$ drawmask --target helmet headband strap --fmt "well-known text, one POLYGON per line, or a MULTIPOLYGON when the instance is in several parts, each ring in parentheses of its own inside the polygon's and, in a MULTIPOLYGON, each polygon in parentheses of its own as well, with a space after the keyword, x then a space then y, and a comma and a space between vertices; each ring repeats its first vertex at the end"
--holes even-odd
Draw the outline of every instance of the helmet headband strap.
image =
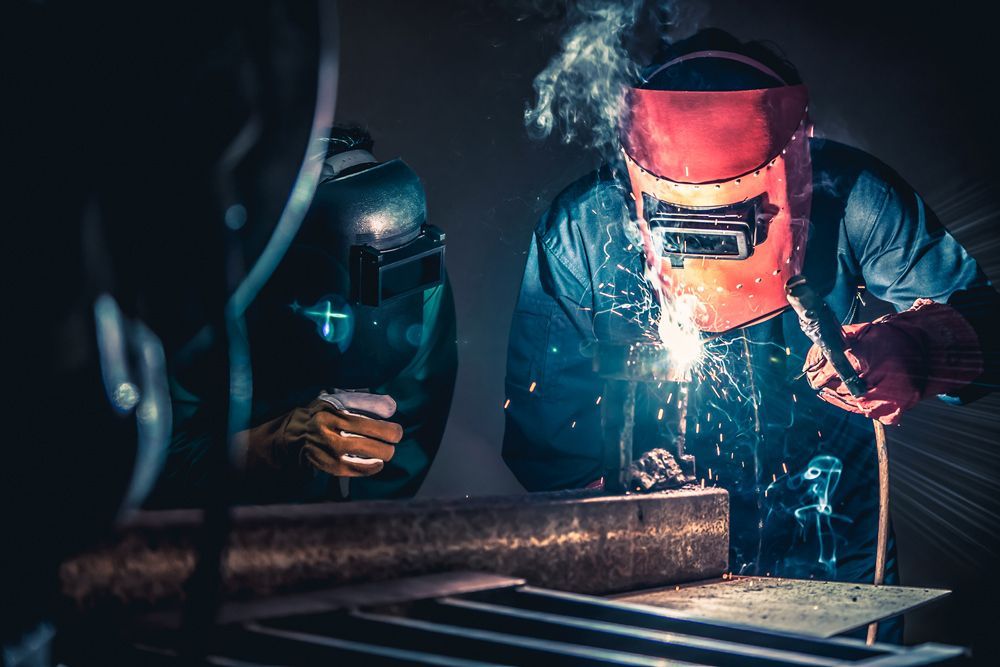
POLYGON ((738 53, 716 50, 701 50, 679 56, 665 63, 644 78, 644 84, 667 68, 689 60, 704 58, 711 58, 731 60, 750 66, 770 76, 778 81, 783 85, 788 85, 787 81, 773 70, 753 58, 738 53))

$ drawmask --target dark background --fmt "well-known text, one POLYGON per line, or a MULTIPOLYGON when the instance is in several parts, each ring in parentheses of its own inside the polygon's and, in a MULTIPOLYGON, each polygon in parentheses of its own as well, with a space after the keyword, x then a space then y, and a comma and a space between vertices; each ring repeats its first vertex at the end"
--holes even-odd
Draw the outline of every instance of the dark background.
MULTIPOLYGON (((523 3, 484 3, 465 0, 341 2, 342 63, 338 121, 368 125, 382 159, 400 155, 419 173, 427 187, 430 219, 448 233, 448 265, 457 300, 460 366, 454 403, 441 451, 420 494, 428 496, 523 492, 500 459, 504 368, 508 330, 531 230, 553 195, 596 164, 596 157, 577 148, 527 139, 521 120, 534 77, 556 49, 562 24, 558 15, 526 12, 523 3)), ((967 4, 861 3, 741 2, 706 2, 698 27, 723 27, 741 38, 773 40, 799 68, 810 89, 817 133, 861 147, 886 161, 912 183, 994 280, 1000 273, 1000 245, 996 207, 1000 200, 995 82, 997 64, 995 26, 989 11, 967 4)), ((996 577, 1000 535, 1000 400, 994 395, 964 408, 926 402, 891 432, 893 518, 899 541, 903 584, 954 589, 948 601, 909 615, 907 640, 975 644, 980 661, 991 664, 997 634, 993 627, 1000 590, 996 577)))

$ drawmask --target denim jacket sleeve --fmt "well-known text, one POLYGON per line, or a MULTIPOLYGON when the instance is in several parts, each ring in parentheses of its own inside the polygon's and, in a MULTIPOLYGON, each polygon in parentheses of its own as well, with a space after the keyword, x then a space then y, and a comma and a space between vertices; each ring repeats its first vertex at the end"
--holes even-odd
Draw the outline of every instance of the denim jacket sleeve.
POLYGON ((876 297, 890 303, 898 310, 908 309, 918 297, 950 304, 966 318, 977 332, 984 358, 984 373, 976 382, 960 391, 955 398, 964 403, 995 389, 1000 377, 998 354, 1000 298, 976 262, 961 245, 945 228, 919 195, 901 178, 882 164, 875 169, 862 172, 850 194, 845 211, 848 237, 866 286, 876 297))

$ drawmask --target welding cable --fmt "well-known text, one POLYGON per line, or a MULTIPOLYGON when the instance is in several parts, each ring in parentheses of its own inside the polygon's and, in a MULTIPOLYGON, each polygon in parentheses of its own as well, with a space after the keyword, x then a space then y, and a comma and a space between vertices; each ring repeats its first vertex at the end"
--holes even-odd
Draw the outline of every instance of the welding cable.
MULTIPOLYGON (((797 314, 802 331, 822 352, 827 361, 853 396, 860 397, 868 391, 867 384, 850 362, 845 353, 846 343, 842 327, 827 303, 813 290, 805 276, 799 275, 791 277, 786 284, 786 295, 791 306, 797 314)), ((873 422, 876 448, 879 490, 879 504, 874 585, 881 586, 884 582, 889 523, 889 472, 888 455, 884 425, 875 418, 873 422)), ((867 643, 873 644, 877 635, 878 623, 874 622, 868 626, 867 643)))
MULTIPOLYGON (((874 585, 879 586, 884 583, 889 524, 889 468, 887 444, 884 425, 878 419, 873 421, 876 444, 879 491, 879 505, 876 556, 875 563, 874 585)), ((868 625, 867 642, 868 646, 874 644, 878 628, 878 621, 868 625)))

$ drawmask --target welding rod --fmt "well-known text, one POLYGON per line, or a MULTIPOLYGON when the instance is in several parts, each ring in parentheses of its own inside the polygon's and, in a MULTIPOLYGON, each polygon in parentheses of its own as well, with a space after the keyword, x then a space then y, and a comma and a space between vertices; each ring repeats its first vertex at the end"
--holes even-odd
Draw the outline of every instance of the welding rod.
MULTIPOLYGON (((879 420, 873 420, 875 434, 878 463, 879 491, 879 503, 878 526, 874 581, 873 582, 876 586, 884 584, 884 580, 889 520, 889 482, 888 453, 884 426, 879 420)), ((869 624, 867 635, 867 644, 874 644, 877 635, 878 621, 869 624)))
MULTIPOLYGON (((818 346, 852 396, 859 397, 866 393, 867 385, 847 359, 845 352, 847 346, 841 325, 827 303, 813 290, 804 276, 799 275, 789 279, 786 284, 786 295, 789 303, 798 316, 802 330, 811 341, 818 346)), ((879 505, 875 570, 873 582, 876 586, 884 584, 884 580, 889 521, 889 478, 888 455, 884 425, 877 420, 872 420, 875 435, 878 471, 879 495, 879 505)), ((867 644, 874 644, 877 633, 878 622, 868 624, 867 644)))

